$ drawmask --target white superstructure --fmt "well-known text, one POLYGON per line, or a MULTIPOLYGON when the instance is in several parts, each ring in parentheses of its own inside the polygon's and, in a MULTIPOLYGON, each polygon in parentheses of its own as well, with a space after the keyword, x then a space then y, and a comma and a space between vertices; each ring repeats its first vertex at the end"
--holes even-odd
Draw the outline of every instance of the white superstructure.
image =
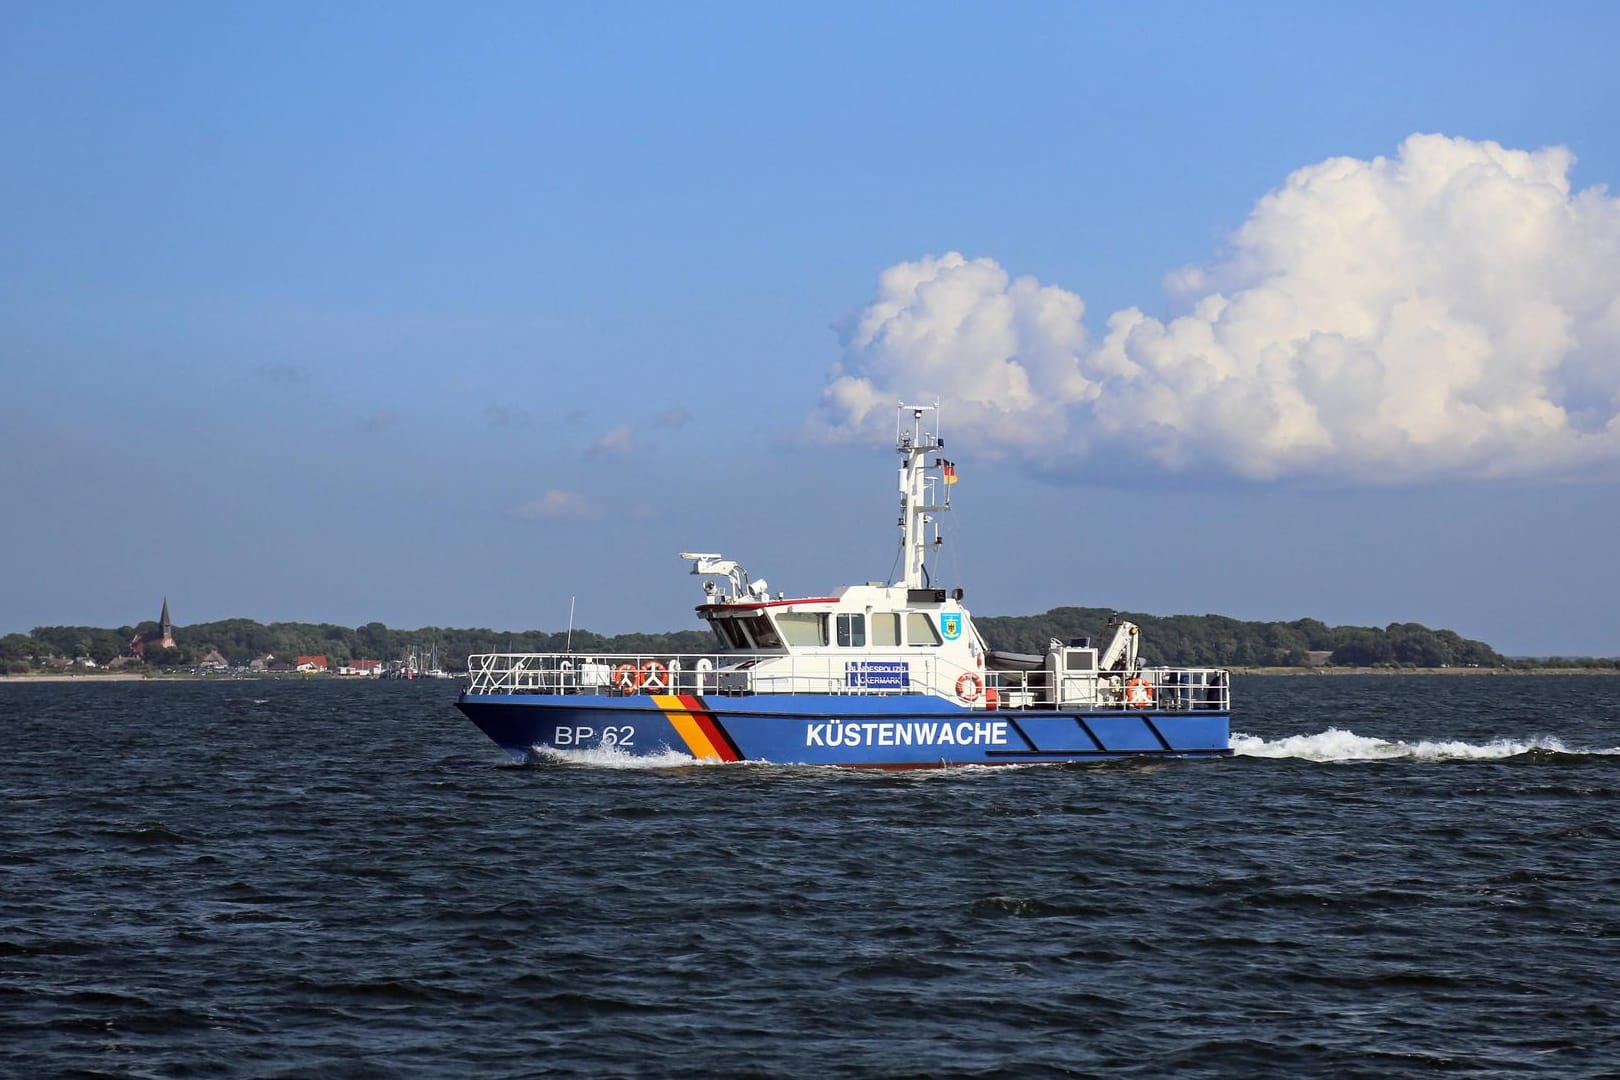
POLYGON ((899 580, 847 586, 823 597, 772 597, 766 580, 753 578, 740 563, 716 552, 683 552, 693 574, 704 578, 702 603, 695 609, 716 634, 716 652, 699 656, 569 656, 496 654, 469 658, 474 690, 485 692, 768 694, 919 694, 949 701, 953 706, 996 710, 1073 709, 1226 708, 1226 674, 1212 669, 1143 668, 1138 654, 1139 628, 1126 620, 1113 620, 1110 641, 1101 650, 1085 640, 1051 642, 1045 654, 1009 654, 988 649, 963 602, 963 590, 937 587, 930 572, 930 557, 943 545, 938 516, 949 511, 956 474, 938 432, 938 405, 900 405, 896 433, 900 501, 899 580))

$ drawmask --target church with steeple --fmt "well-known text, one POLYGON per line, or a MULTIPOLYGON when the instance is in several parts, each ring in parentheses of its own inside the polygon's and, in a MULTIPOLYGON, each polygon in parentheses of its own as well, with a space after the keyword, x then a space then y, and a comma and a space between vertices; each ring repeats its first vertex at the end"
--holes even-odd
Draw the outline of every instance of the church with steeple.
POLYGON ((176 647, 166 596, 163 603, 158 630, 135 634, 130 643, 130 649, 135 655, 144 659, 148 646, 161 649, 168 649, 176 647))

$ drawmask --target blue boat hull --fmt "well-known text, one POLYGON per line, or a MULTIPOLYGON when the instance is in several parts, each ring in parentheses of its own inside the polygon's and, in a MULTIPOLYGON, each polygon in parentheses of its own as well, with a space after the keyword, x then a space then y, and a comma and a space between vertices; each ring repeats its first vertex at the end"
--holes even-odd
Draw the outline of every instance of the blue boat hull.
POLYGON ((1088 712, 971 709, 921 695, 838 696, 794 694, 743 696, 642 695, 612 696, 463 693, 456 706, 514 760, 543 759, 548 751, 609 750, 636 756, 884 768, 910 768, 1084 761, 1132 757, 1230 757, 1227 712, 1143 710, 1088 712))

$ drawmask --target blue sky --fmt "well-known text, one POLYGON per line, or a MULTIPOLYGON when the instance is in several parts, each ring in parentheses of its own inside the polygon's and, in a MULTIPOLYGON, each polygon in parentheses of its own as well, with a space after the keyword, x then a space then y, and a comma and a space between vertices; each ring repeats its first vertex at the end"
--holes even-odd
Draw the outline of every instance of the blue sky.
POLYGON ((121 625, 152 617, 165 594, 180 625, 222 618, 557 629, 568 619, 604 632, 688 628, 699 593, 677 551, 722 551, 792 595, 890 576, 896 545, 890 403, 938 396, 960 477, 941 571, 981 614, 1026 614, 1065 604, 1372 625, 1411 620, 1481 638, 1510 653, 1620 655, 1620 582, 1611 548, 1620 523, 1620 211, 1614 4, 1016 5, 46 4, 0 6, 0 499, 0 633, 47 624, 121 625))

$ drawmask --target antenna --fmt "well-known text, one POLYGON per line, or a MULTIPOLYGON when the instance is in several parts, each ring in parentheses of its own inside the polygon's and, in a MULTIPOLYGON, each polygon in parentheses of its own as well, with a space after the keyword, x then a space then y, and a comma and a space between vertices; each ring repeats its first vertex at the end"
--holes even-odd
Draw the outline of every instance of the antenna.
POLYGON ((899 475, 902 578, 896 584, 911 588, 931 587, 931 576, 926 565, 929 541, 939 539, 937 514, 950 509, 949 485, 955 481, 954 465, 942 457, 930 462, 929 455, 944 448, 944 443, 939 434, 939 403, 929 405, 898 404, 896 444, 902 458, 899 475), (928 475, 930 470, 938 470, 938 478, 928 475))
POLYGON ((565 648, 565 652, 571 652, 571 640, 574 621, 575 602, 576 596, 570 596, 570 608, 566 641, 565 648))

